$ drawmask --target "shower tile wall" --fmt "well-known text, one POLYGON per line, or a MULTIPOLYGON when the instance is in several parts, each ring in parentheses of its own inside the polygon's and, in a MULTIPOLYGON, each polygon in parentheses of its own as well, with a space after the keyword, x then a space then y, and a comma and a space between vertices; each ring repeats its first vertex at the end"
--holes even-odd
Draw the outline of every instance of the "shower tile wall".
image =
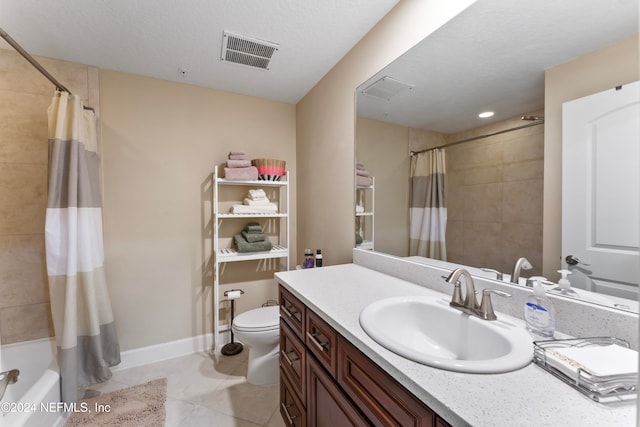
MULTIPOLYGON (((0 49, 0 338, 3 344, 13 343, 52 336, 53 330, 50 313, 44 251, 44 225, 47 189, 47 120, 46 111, 56 88, 23 58, 12 50, 0 49)), ((98 68, 68 62, 36 57, 39 62, 58 80, 73 92, 81 96, 85 103, 97 109, 99 103, 98 68)))
MULTIPOLYGON (((455 146, 447 149, 447 203, 448 207, 447 242, 448 260, 474 266, 493 268, 503 272, 510 272, 517 258, 523 256, 530 260, 535 268, 525 276, 540 275, 542 270, 543 163, 544 143, 544 126, 536 126, 455 146)), ((447 135, 447 140, 451 142, 524 124, 519 118, 453 135, 447 135)), ((535 115, 544 115, 539 110, 535 115)))

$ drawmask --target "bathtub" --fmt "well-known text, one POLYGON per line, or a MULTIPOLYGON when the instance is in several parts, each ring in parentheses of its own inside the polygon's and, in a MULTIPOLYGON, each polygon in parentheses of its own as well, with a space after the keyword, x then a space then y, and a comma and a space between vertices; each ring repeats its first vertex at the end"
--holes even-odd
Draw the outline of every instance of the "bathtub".
POLYGON ((59 373, 55 358, 55 341, 51 339, 42 339, 13 344, 3 345, 0 351, 0 373, 10 369, 18 369, 20 373, 18 382, 7 387, 2 403, 3 416, 0 416, 0 426, 13 427, 21 427, 62 426, 65 420, 64 413, 57 408, 55 402, 60 402, 60 388, 59 373))

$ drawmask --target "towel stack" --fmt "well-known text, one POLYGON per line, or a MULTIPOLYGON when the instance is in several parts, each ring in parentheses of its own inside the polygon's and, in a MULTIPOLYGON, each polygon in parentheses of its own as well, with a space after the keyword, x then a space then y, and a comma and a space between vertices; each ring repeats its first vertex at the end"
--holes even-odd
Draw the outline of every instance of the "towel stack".
POLYGON ((270 201, 263 189, 251 189, 243 200, 243 204, 236 204, 231 209, 231 213, 236 214, 263 214, 276 213, 278 212, 278 208, 277 204, 270 201))
POLYGON ((370 177, 368 172, 365 167, 363 163, 356 163, 356 186, 361 187, 370 187, 373 183, 372 177, 370 177))
POLYGON ((260 225, 256 222, 250 222, 241 233, 234 236, 234 244, 238 252, 242 253, 268 251, 272 249, 272 244, 268 237, 264 234, 260 225))
POLYGON ((228 156, 227 165, 224 169, 224 178, 232 180, 258 180, 258 172, 257 168, 251 165, 251 161, 246 159, 246 156, 244 152, 236 151, 231 151, 228 156))

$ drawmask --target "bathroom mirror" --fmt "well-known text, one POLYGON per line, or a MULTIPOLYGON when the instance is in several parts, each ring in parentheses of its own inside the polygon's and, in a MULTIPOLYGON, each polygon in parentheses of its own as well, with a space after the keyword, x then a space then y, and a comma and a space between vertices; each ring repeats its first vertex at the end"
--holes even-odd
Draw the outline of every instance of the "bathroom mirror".
MULTIPOLYGON (((638 4, 634 1, 619 0, 604 2, 598 0, 547 2, 479 0, 357 88, 356 158, 375 179, 375 250, 401 257, 409 257, 409 151, 441 145, 522 125, 521 115, 537 115, 546 117, 538 125, 499 136, 501 140, 526 136, 530 139, 524 161, 509 170, 513 174, 528 172, 536 175, 528 187, 512 187, 510 192, 502 191, 499 198, 514 198, 518 206, 512 209, 527 212, 531 223, 515 224, 508 239, 512 249, 503 252, 499 263, 477 262, 449 257, 450 265, 461 264, 479 268, 491 268, 509 274, 518 256, 528 256, 535 268, 532 272, 522 271, 523 276, 545 275, 554 281, 559 280, 555 270, 566 267, 560 256, 560 237, 550 236, 553 247, 549 247, 549 235, 543 243, 542 231, 552 229, 542 221, 560 221, 559 193, 554 215, 549 215, 542 202, 549 204, 549 189, 561 185, 561 162, 549 163, 547 135, 552 131, 561 135, 561 103, 545 108, 545 72, 600 50, 626 43, 635 46, 635 76, 593 92, 638 80, 637 48, 638 4), (485 110, 495 111, 494 117, 479 119, 477 114, 485 110), (523 253, 528 246, 537 248, 532 255, 523 253), (550 263, 544 252, 554 253, 550 263), (543 258, 548 265, 543 272, 543 258)), ((616 297, 610 298, 587 292, 584 299, 592 302, 637 311, 638 301, 616 297)), ((503 233, 484 227, 489 240, 476 242, 475 246, 486 255, 495 245, 505 245, 503 233)), ((499 145, 481 139, 456 146, 483 155, 490 153, 499 145)), ((447 207, 449 219, 474 214, 473 199, 447 207)), ((476 171, 477 184, 491 184, 488 173, 506 174, 506 165, 476 171)), ((493 198, 495 186, 485 185, 484 192, 475 193, 475 198, 493 198)), ((605 56, 599 61, 613 73, 619 65, 605 56)), ((584 80, 592 74, 582 68, 571 79, 584 80)), ((441 261, 423 259, 419 261, 443 266, 441 261)), ((504 214, 498 210, 486 212, 487 216, 504 214)), ((472 173, 458 179, 473 180, 472 173)), ((572 99, 588 95, 578 92, 572 99)))

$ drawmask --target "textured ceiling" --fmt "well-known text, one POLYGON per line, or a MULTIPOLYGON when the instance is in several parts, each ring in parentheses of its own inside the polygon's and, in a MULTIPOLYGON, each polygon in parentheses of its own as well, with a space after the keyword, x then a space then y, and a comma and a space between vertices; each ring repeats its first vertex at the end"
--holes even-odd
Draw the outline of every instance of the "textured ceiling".
POLYGON ((411 90, 398 94, 389 101, 382 101, 362 94, 358 94, 358 116, 447 133, 453 133, 542 108, 544 104, 544 73, 547 69, 638 33, 638 0, 478 0, 407 53, 363 84, 362 88, 386 75, 416 86, 411 90), (486 110, 497 112, 492 120, 480 120, 476 114, 486 110))
MULTIPOLYGON (((0 0, 0 26, 31 54, 66 60, 94 66, 191 84, 295 104, 385 15, 397 4, 398 0, 180 0, 0 0), (281 44, 268 72, 220 61, 223 30, 281 44), (179 70, 187 70, 183 77, 179 70)), ((0 47, 11 49, 1 38, 0 47)))

